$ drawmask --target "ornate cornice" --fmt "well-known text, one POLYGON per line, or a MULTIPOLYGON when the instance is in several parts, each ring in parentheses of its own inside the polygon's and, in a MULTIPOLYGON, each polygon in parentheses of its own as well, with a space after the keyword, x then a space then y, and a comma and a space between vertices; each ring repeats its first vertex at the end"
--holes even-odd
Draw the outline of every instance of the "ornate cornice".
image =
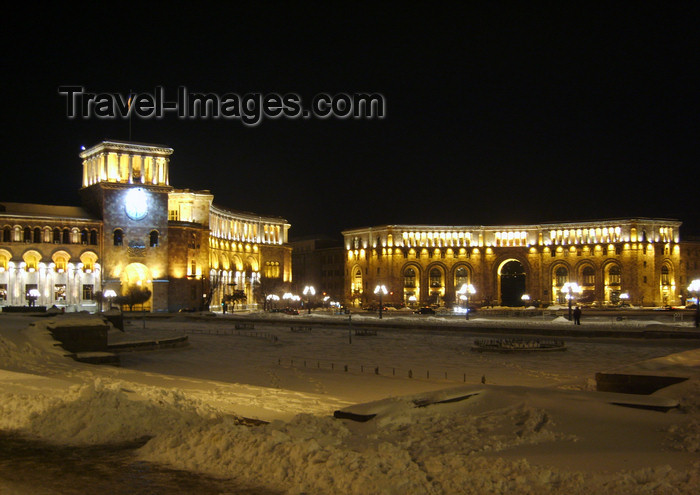
POLYGON ((131 153, 141 155, 151 155, 165 157, 171 155, 174 151, 173 149, 162 145, 139 143, 117 141, 107 140, 89 148, 80 153, 80 158, 84 159, 103 152, 114 152, 131 153))

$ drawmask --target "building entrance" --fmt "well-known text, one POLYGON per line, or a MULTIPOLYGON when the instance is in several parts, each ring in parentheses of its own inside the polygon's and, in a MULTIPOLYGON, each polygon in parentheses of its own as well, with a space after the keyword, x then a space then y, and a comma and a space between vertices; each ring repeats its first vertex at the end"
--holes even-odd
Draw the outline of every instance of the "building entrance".
POLYGON ((518 260, 509 260, 501 266, 500 271, 501 305, 506 306, 523 306, 522 296, 526 293, 526 274, 523 266, 518 260))

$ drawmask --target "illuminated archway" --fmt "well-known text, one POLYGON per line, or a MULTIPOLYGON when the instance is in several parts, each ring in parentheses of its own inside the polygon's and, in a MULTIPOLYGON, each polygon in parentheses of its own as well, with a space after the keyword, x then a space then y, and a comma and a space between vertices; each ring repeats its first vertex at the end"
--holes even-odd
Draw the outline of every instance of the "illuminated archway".
POLYGON ((521 261, 513 258, 502 261, 498 269, 500 297, 500 304, 504 306, 523 306, 522 297, 526 292, 526 272, 525 267, 521 261))
POLYGON ((420 266, 414 263, 410 263, 402 268, 403 286, 403 300, 406 305, 416 305, 420 301, 421 271, 420 266))
POLYGON ((356 265, 352 270, 352 275, 350 291, 351 293, 351 299, 354 305, 358 306, 361 302, 363 291, 363 284, 362 269, 356 265))
POLYGON ((151 293, 151 298, 143 304, 141 309, 145 311, 149 311, 152 299, 153 290, 152 281, 152 273, 148 267, 140 263, 131 263, 124 268, 121 272, 120 278, 122 286, 122 293, 123 295, 130 286, 137 286, 148 289, 151 293))

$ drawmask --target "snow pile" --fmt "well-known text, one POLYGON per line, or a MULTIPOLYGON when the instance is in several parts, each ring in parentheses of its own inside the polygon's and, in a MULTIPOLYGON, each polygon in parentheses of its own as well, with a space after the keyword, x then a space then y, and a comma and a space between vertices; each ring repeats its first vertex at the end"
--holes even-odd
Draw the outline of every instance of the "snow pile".
MULTIPOLYGON (((163 434, 168 431, 181 431, 200 427, 208 422, 221 420, 218 414, 203 404, 194 403, 178 392, 155 388, 148 394, 137 395, 119 382, 107 383, 97 378, 93 383, 71 386, 67 392, 59 397, 47 395, 27 394, 0 394, 0 428, 14 431, 20 434, 53 443, 71 445, 94 445, 125 442, 163 434)), ((229 418, 235 422, 238 418, 229 418)))
MULTIPOLYGON (((637 368, 677 374, 684 370, 692 378, 647 398, 540 387, 482 384, 413 392, 348 407, 336 394, 346 381, 368 389, 387 383, 394 390, 405 383, 419 384, 418 379, 354 376, 315 369, 305 370, 262 364, 271 359, 268 345, 255 339, 201 340, 199 349, 212 345, 212 354, 197 355, 193 349, 157 355, 169 357, 159 370, 182 367, 180 359, 201 359, 202 374, 195 378, 81 364, 68 359, 39 322, 33 328, 0 340, 0 429, 59 444, 92 445, 149 439, 138 451, 139 459, 290 493, 353 493, 362 494, 447 493, 695 493, 700 483, 700 464, 696 455, 700 441, 700 383, 697 372, 700 351, 695 350, 633 364, 637 368), (210 380, 217 371, 217 360, 232 359, 230 345, 262 356, 260 363, 243 361, 237 375, 271 373, 273 378, 316 387, 325 379, 336 396, 324 391, 316 395, 289 390, 210 380), (666 398, 680 401, 680 409, 664 413, 615 405, 621 401, 655 402, 666 398), (245 426, 239 415, 268 418, 289 410, 314 412, 256 427, 245 426), (344 411, 374 417, 365 423, 334 418, 327 412, 330 404, 343 404, 344 411)), ((433 362, 456 352, 446 336, 430 335, 405 341, 405 350, 393 336, 367 342, 385 354, 390 347, 405 355, 411 345, 424 354, 429 347, 433 362)), ((337 348, 345 354, 350 349, 338 346, 334 333, 287 336, 320 355, 337 348)), ((521 375, 527 362, 500 357, 512 365, 512 376, 521 375)), ((466 355, 487 365, 490 357, 466 355)), ((558 366, 563 370, 573 357, 567 355, 558 366)), ((364 344, 354 343, 352 349, 364 349, 364 344)), ((154 354, 131 358, 154 359, 154 354)), ((619 361, 619 350, 610 350, 619 361)))
POLYGON ((499 457, 497 453, 506 453, 512 449, 542 444, 549 445, 555 453, 560 443, 577 443, 577 437, 560 432, 547 411, 525 403, 490 409, 510 401, 507 394, 486 394, 467 407, 471 398, 460 404, 436 404, 417 408, 413 398, 396 398, 371 406, 381 414, 364 424, 300 414, 289 422, 275 422, 263 427, 251 429, 216 424, 206 429, 171 432, 153 439, 140 449, 141 459, 167 464, 182 469, 202 471, 215 476, 235 479, 290 493, 404 494, 409 493, 578 493, 693 493, 700 478, 700 462, 687 472, 666 466, 599 474, 537 466, 524 459, 499 457))

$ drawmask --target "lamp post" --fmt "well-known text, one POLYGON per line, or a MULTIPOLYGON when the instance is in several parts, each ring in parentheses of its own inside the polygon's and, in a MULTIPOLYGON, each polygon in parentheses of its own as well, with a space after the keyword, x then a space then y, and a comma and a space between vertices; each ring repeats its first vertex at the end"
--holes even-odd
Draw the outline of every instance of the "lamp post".
POLYGON ((695 327, 698 327, 700 324, 700 279, 694 279, 688 287, 688 291, 695 294, 696 315, 695 316, 695 327))
POLYGON ((375 287, 374 293, 379 295, 379 319, 382 319, 382 313, 383 309, 382 296, 388 294, 388 291, 385 285, 380 284, 375 287))
POLYGON ((629 305, 628 301, 630 297, 628 293, 621 293, 619 297, 621 301, 620 305, 621 307, 628 306, 630 306, 629 305))
POLYGON ((568 305, 568 317, 569 321, 572 321, 572 314, 573 292, 581 293, 582 289, 578 286, 576 282, 566 282, 562 288, 561 291, 567 293, 568 305))
POLYGON ((306 286, 303 291, 303 293, 306 297, 307 301, 307 304, 308 314, 311 314, 311 310, 310 303, 311 296, 315 295, 315 288, 312 286, 306 286))
POLYGON ((530 296, 528 294, 524 294, 521 297, 522 302, 523 300, 523 306, 527 307, 528 304, 530 300, 530 296))
POLYGON ((470 295, 477 293, 473 285, 464 283, 460 289, 457 293, 460 294, 460 299, 465 301, 465 319, 468 320, 469 318, 469 299, 470 295))
POLYGON ((274 301, 279 301, 280 297, 274 294, 269 294, 266 298, 267 302, 268 300, 268 305, 270 310, 274 308, 271 307, 274 305, 274 301))
POLYGON ((104 291, 104 298, 107 300, 108 304, 108 311, 111 310, 111 304, 113 299, 117 296, 116 292, 112 289, 108 289, 104 291))
POLYGON ((27 298, 29 302, 29 306, 35 306, 36 302, 39 298, 41 294, 39 290, 34 288, 28 291, 28 295, 27 298))

